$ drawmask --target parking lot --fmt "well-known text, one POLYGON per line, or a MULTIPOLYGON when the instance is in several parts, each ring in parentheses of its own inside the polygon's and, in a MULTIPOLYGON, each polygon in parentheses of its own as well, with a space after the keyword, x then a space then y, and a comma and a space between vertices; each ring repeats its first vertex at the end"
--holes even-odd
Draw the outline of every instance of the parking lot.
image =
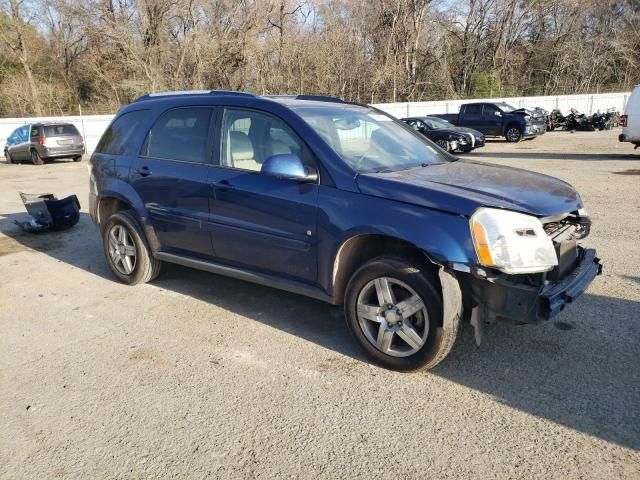
POLYGON ((533 140, 512 144, 496 140, 466 158, 520 167, 556 176, 573 184, 581 194, 593 220, 592 233, 584 242, 597 248, 605 270, 577 303, 544 326, 495 325, 486 329, 483 345, 476 347, 472 328, 466 325, 450 357, 432 371, 404 374, 381 369, 368 362, 350 337, 340 309, 293 294, 172 265, 153 283, 131 288, 115 281, 104 260, 101 241, 87 213, 88 176, 86 163, 61 162, 42 166, 0 164, 0 466, 0 478, 205 478, 288 478, 640 478, 640 151, 617 141, 618 132, 551 132, 533 140), (77 194, 83 207, 80 223, 68 232, 24 234, 13 221, 26 215, 17 192, 77 194))

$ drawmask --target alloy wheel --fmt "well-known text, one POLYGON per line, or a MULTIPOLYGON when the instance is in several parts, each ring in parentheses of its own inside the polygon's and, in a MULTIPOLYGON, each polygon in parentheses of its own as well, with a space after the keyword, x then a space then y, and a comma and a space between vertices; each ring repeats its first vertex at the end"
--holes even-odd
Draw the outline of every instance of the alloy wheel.
POLYGON ((113 264, 119 272, 125 275, 129 275, 134 271, 136 264, 136 249, 135 244, 131 236, 124 226, 120 225, 114 225, 110 230, 108 236, 108 245, 110 258, 113 264))
POLYGON ((357 316, 359 325, 367 340, 377 349, 383 353, 396 357, 405 357, 415 354, 424 346, 429 332, 429 316, 424 302, 414 289, 399 280, 389 277, 381 277, 370 281, 363 287, 358 296, 357 303, 357 316))
POLYGON ((437 140, 436 142, 440 147, 446 151, 450 151, 449 150, 448 142, 445 140, 437 140))
POLYGON ((521 135, 519 129, 514 127, 511 127, 507 132, 507 139, 511 142, 515 142, 519 139, 521 135))

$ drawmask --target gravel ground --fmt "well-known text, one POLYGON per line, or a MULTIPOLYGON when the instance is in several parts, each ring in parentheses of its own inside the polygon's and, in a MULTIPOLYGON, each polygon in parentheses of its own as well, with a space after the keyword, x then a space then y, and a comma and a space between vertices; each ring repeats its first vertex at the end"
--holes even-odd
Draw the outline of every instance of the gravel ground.
POLYGON ((627 144, 617 143, 617 132, 553 133, 514 145, 496 141, 468 157, 540 171, 567 180, 579 189, 595 223, 587 244, 597 247, 605 271, 578 302, 549 323, 538 327, 498 325, 487 329, 482 347, 475 347, 472 328, 467 326, 448 360, 430 372, 400 374, 375 367, 364 359, 350 338, 339 309, 295 295, 172 265, 150 285, 128 287, 114 281, 106 266, 97 234, 84 209, 80 224, 68 232, 33 235, 22 234, 12 222, 24 212, 17 191, 77 194, 86 208, 88 190, 86 165, 66 162, 42 166, 0 164, 0 462, 1 479, 93 478, 271 478, 275 477, 326 478, 640 478, 640 252, 640 153, 627 144))

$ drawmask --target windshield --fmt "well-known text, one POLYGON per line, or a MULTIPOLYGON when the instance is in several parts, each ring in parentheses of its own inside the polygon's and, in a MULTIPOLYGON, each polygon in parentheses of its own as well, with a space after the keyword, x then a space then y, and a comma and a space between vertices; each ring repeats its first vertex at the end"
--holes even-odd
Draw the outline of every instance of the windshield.
POLYGON ((349 105, 332 106, 303 104, 289 106, 306 121, 352 169, 359 173, 365 173, 402 170, 418 166, 445 162, 446 158, 431 144, 420 135, 410 130, 398 121, 365 106, 349 105))
POLYGON ((423 120, 427 125, 428 126, 433 129, 452 128, 453 126, 450 122, 446 121, 446 120, 435 117, 428 117, 423 119, 423 120))
POLYGON ((504 102, 496 104, 503 112, 508 113, 512 112, 517 109, 516 108, 504 102))

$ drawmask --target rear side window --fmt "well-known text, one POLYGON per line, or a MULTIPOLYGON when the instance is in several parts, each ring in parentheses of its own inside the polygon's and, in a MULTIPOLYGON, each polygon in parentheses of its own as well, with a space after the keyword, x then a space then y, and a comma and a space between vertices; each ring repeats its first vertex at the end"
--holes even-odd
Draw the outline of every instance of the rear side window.
POLYGON ((79 135, 79 133, 75 126, 71 124, 64 124, 62 125, 48 125, 44 127, 45 136, 49 137, 56 136, 75 135, 79 135))
POLYGON ((148 110, 139 110, 126 113, 117 118, 108 128, 101 138, 96 148, 96 152, 101 153, 115 155, 121 155, 125 153, 128 143, 131 139, 133 134, 140 123, 144 121, 148 114, 148 110))
POLYGON ((180 108, 167 111, 160 116, 149 132, 140 155, 154 158, 197 163, 208 163, 210 157, 207 145, 212 109, 208 108, 180 108))
POLYGON ((468 115, 481 115, 482 113, 482 104, 470 104, 465 107, 465 111, 464 113, 468 115))
POLYGON ((33 126, 31 127, 30 136, 33 137, 38 137, 39 135, 39 127, 37 126, 33 126))

